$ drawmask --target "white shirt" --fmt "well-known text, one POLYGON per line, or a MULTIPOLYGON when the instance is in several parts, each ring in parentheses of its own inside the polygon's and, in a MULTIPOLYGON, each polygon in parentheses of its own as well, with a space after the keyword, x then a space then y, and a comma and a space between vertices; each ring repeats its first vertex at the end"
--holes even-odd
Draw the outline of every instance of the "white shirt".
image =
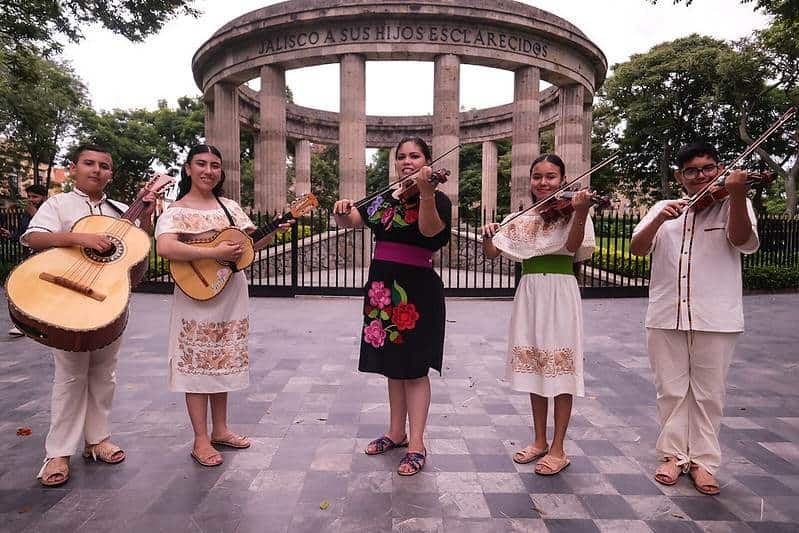
MULTIPOLYGON (((697 212, 692 209, 683 212, 678 218, 667 221, 661 225, 656 234, 651 249, 651 270, 648 307, 645 326, 651 328, 717 332, 742 332, 744 327, 742 300, 742 282, 740 254, 752 254, 759 248, 756 217, 750 201, 745 200, 752 225, 752 237, 740 247, 730 243, 727 228, 729 209, 729 198, 697 212)), ((636 227, 633 235, 655 218, 666 201, 656 203, 636 227)))
POLYGON ((126 204, 108 199, 104 194, 100 202, 94 202, 84 193, 76 188, 71 191, 55 195, 44 202, 33 217, 25 233, 21 236, 20 241, 23 245, 28 246, 26 238, 29 234, 39 232, 69 232, 78 220, 88 215, 103 215, 118 218, 129 208, 126 204), (116 206, 119 210, 111 206, 116 206))

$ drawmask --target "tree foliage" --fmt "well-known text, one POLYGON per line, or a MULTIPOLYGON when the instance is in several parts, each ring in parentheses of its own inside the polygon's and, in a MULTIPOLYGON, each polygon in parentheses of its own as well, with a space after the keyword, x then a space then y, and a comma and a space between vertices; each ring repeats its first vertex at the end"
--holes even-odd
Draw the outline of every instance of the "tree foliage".
POLYGON ((4 139, 1 149, 0 159, 10 166, 6 171, 18 171, 20 161, 30 160, 35 183, 49 183, 52 166, 66 137, 70 136, 77 125, 79 114, 88 104, 85 86, 68 64, 43 58, 28 52, 21 54, 25 59, 14 68, 6 70, 0 80, 0 134, 4 139), (44 176, 40 172, 40 165, 46 169, 44 176))
POLYGON ((197 16, 199 12, 191 7, 191 0, 143 0, 131 1, 109 0, 0 0, 0 44, 8 48, 33 50, 37 49, 44 52, 59 52, 62 46, 57 37, 62 36, 73 42, 81 41, 86 27, 98 23, 109 30, 135 42, 142 41, 145 37, 159 31, 166 22, 179 15, 197 16))
MULTIPOLYGON (((181 165, 189 148, 199 142, 204 135, 204 111, 202 102, 198 98, 183 97, 178 100, 178 108, 170 109, 163 100, 155 111, 143 109, 119 110, 99 113, 87 108, 81 113, 76 143, 92 142, 110 150, 114 161, 114 177, 108 186, 107 193, 113 198, 128 202, 133 199, 155 166, 173 168, 181 165)), ((252 150, 252 143, 245 137, 242 143, 243 150, 252 150)))

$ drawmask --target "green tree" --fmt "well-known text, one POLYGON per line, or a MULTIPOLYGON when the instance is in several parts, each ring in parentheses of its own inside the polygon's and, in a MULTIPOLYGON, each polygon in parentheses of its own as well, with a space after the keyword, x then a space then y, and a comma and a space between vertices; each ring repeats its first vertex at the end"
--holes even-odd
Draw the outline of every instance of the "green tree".
POLYGON ((204 104, 199 97, 184 96, 179 98, 177 108, 173 109, 168 106, 166 100, 160 100, 156 111, 152 112, 152 123, 156 130, 168 142, 173 156, 168 161, 161 161, 165 165, 178 165, 182 163, 186 154, 191 147, 200 143, 204 135, 204 119, 205 109, 204 104))
POLYGON ((366 174, 366 195, 372 194, 384 186, 388 185, 389 167, 389 157, 390 151, 385 148, 380 148, 373 156, 371 162, 367 165, 366 174))
MULTIPOLYGON (((735 53, 727 55, 719 65, 719 74, 716 96, 729 103, 737 113, 737 135, 747 144, 752 144, 754 133, 760 131, 790 105, 797 105, 799 101, 799 0, 742 0, 742 4, 752 4, 754 9, 761 11, 771 17, 769 26, 733 44, 735 53)), ((779 134, 775 135, 757 152, 763 164, 778 173, 781 186, 777 189, 786 193, 777 200, 773 198, 766 202, 773 207, 783 200, 784 212, 792 217, 797 211, 797 180, 799 176, 799 121, 794 117, 779 134)), ((674 4, 683 3, 690 5, 693 0, 674 0, 674 4)), ((760 197, 760 191, 756 192, 756 203, 760 197)), ((648 0, 654 4, 658 0, 648 0)))
POLYGON ((721 153, 733 153, 742 148, 734 127, 734 111, 715 97, 719 75, 719 59, 733 52, 724 41, 697 35, 691 36, 656 45, 647 53, 634 55, 625 63, 614 65, 612 77, 608 79, 604 88, 606 101, 612 108, 606 116, 614 117, 624 126, 619 134, 614 127, 610 129, 624 157, 619 167, 624 177, 635 180, 656 191, 660 197, 672 197, 676 191, 676 185, 671 178, 674 156, 681 145, 702 138, 719 147, 721 153))
POLYGON ((25 52, 21 54, 26 59, 15 68, 6 69, 0 80, 0 135, 5 138, 2 148, 2 159, 14 162, 31 160, 35 183, 45 183, 49 188, 52 166, 66 137, 72 134, 78 122, 79 112, 88 105, 85 87, 68 64, 42 58, 34 54, 25 52), (40 174, 40 164, 47 167, 45 177, 40 174))
POLYGON ((145 110, 119 110, 98 113, 90 109, 86 109, 81 114, 81 121, 77 135, 79 142, 92 142, 109 150, 113 157, 114 167, 113 177, 105 192, 111 197, 128 203, 135 199, 138 192, 147 181, 154 163, 174 160, 174 155, 168 142, 158 131, 153 123, 152 112, 145 110))
MULTIPOLYGON (((311 156, 311 189, 319 201, 321 208, 329 210, 338 199, 338 184, 339 180, 338 161, 338 145, 332 145, 327 147, 319 153, 312 151, 311 156)), ((351 199, 356 201, 359 199, 351 199)))
POLYGON ((134 42, 138 42, 161 29, 166 22, 179 15, 197 16, 200 12, 190 7, 191 1, 181 0, 148 0, 126 1, 91 0, 0 0, 0 43, 3 48, 32 50, 37 49, 45 52, 60 51, 62 46, 57 37, 63 36, 74 42, 81 40, 87 27, 97 23, 113 32, 121 35, 134 42))

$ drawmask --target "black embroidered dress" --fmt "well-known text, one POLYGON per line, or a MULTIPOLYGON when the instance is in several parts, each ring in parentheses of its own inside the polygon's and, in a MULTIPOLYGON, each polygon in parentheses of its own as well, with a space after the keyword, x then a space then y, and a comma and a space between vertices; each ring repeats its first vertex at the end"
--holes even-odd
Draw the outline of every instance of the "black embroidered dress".
MULTIPOLYGON (((378 373, 393 379, 412 379, 426 376, 431 367, 441 372, 443 352, 445 320, 445 306, 442 280, 432 267, 415 266, 387 260, 372 259, 365 291, 359 367, 359 371, 378 373)), ((365 225, 373 231, 378 248, 382 242, 413 246, 432 252, 437 251, 449 242, 451 231, 451 202, 443 192, 435 191, 436 210, 446 227, 434 237, 424 237, 418 228, 419 202, 418 196, 403 204, 390 198, 378 197, 372 203, 358 208, 365 225)))

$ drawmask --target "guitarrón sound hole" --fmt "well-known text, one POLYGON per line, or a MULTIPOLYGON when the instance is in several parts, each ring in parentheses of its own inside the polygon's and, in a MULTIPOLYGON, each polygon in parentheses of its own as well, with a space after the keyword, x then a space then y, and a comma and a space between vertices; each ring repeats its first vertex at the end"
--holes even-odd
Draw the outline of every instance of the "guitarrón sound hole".
POLYGON ((85 256, 93 261, 106 264, 118 260, 124 253, 124 244, 122 240, 115 236, 111 235, 105 235, 112 243, 112 247, 105 251, 100 252, 90 248, 83 248, 83 254, 85 256))

